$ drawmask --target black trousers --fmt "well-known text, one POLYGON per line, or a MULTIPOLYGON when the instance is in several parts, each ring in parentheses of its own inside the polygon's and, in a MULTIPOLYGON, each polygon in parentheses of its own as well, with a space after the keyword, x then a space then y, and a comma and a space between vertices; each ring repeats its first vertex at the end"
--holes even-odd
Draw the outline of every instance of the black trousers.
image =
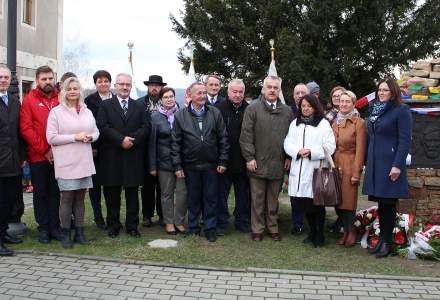
MULTIPOLYGON (((104 192, 104 196, 107 209, 107 216, 106 220, 107 224, 109 230, 119 230, 122 226, 120 220, 121 194, 122 188, 121 186, 104 186, 103 190, 104 192)), ((126 217, 125 226, 127 231, 137 230, 139 222, 139 207, 138 186, 134 187, 124 187, 125 196, 126 202, 126 217)))
POLYGON ((59 214, 60 194, 57 182, 55 178, 53 165, 46 161, 40 161, 42 162, 30 163, 31 178, 34 189, 33 190, 33 197, 34 215, 40 231, 55 231, 59 229, 59 214))
MULTIPOLYGON (((89 189, 89 197, 90 199, 95 221, 99 220, 103 218, 102 216, 101 197, 102 189, 98 179, 98 174, 93 174, 95 175, 92 175, 93 188, 89 189)), ((94 157, 94 162, 95 166, 98 166, 99 161, 95 158, 94 157)))
POLYGON ((158 215, 161 219, 163 217, 161 203, 161 194, 159 182, 157 176, 153 176, 149 173, 144 176, 144 184, 141 189, 142 205, 142 213, 143 217, 151 218, 154 217, 155 209, 158 215))
POLYGON ((369 200, 378 202, 378 213, 380 228, 380 238, 386 242, 391 244, 393 241, 393 231, 395 226, 396 220, 396 214, 397 210, 396 206, 398 199, 394 198, 381 198, 369 196, 369 200))
POLYGON ((8 227, 8 222, 10 219, 13 207, 15 202, 19 201, 20 194, 22 196, 21 180, 21 176, 14 176, 12 177, 0 177, 0 239, 5 237, 6 231, 8 227))

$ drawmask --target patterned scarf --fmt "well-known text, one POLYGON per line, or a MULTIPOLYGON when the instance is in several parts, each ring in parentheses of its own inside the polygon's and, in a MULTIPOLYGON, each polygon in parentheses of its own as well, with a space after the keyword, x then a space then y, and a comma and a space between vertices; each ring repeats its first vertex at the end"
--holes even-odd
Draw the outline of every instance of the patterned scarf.
POLYGON ((378 118, 385 110, 389 101, 384 102, 376 101, 373 104, 372 111, 370 115, 369 119, 372 123, 376 123, 375 122, 378 118))
POLYGON ((308 117, 302 116, 300 116, 301 122, 305 124, 305 125, 309 125, 313 122, 314 118, 314 117, 313 113, 312 115, 308 117))
POLYGON ((158 112, 166 116, 169 124, 171 128, 173 128, 174 114, 178 111, 178 107, 176 103, 173 107, 167 110, 161 105, 158 106, 158 112))
POLYGON ((355 108, 354 107, 352 111, 347 113, 343 113, 340 111, 338 112, 336 117, 336 121, 338 125, 345 125, 346 120, 351 118, 354 116, 355 116, 359 117, 360 115, 357 109, 355 108))

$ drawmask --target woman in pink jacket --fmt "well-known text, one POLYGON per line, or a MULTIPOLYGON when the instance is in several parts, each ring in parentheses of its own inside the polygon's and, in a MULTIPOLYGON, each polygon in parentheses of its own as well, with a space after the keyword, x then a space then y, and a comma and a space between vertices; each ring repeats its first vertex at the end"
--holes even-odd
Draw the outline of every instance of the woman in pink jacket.
POLYGON ((95 169, 92 152, 91 143, 99 138, 99 133, 92 112, 88 109, 84 103, 80 83, 77 78, 71 77, 64 81, 60 92, 59 99, 60 105, 51 110, 48 119, 46 134, 49 145, 51 145, 54 158, 55 177, 57 180, 61 194, 60 201, 59 213, 62 232, 62 246, 67 249, 73 246, 70 238, 71 216, 73 212, 75 223, 75 232, 74 241, 83 244, 88 244, 85 238, 83 229, 84 223, 84 200, 86 189, 93 187, 91 175, 95 173, 95 169))

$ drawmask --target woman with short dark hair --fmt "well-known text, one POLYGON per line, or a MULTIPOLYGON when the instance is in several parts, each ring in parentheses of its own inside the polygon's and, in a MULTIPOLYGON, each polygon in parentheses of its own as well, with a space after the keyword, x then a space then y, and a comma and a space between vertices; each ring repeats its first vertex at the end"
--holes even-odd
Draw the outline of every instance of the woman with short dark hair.
POLYGON ((313 203, 313 173, 315 168, 319 168, 321 160, 325 160, 327 151, 329 156, 335 151, 335 139, 329 123, 325 118, 319 100, 314 96, 309 94, 300 99, 298 110, 298 117, 290 123, 289 131, 284 142, 284 147, 285 151, 292 159, 289 177, 289 196, 293 197, 294 204, 298 206, 304 212, 309 225, 310 231, 308 236, 303 243, 311 243, 315 247, 321 247, 324 243, 325 206, 315 206, 313 203))
POLYGON ((408 198, 409 194, 406 173, 406 159, 410 149, 412 126, 412 117, 408 106, 403 104, 401 98, 401 92, 395 80, 390 77, 380 80, 376 88, 375 99, 369 103, 369 116, 367 125, 368 131, 368 145, 365 175, 364 180, 363 193, 368 195, 370 201, 378 201, 378 210, 380 229, 380 240, 376 247, 369 250, 370 254, 376 254, 377 258, 387 257, 391 252, 392 235, 396 220, 396 205, 399 198, 408 198))
POLYGON ((178 232, 185 233, 186 231, 184 224, 187 204, 186 195, 187 195, 185 182, 185 178, 177 178, 175 174, 171 159, 171 133, 174 119, 174 115, 179 109, 175 99, 175 90, 169 87, 163 87, 159 94, 159 103, 158 110, 152 113, 151 117, 152 127, 149 146, 149 163, 150 173, 154 176, 158 176, 161 192, 161 202, 166 234, 174 235, 178 232))

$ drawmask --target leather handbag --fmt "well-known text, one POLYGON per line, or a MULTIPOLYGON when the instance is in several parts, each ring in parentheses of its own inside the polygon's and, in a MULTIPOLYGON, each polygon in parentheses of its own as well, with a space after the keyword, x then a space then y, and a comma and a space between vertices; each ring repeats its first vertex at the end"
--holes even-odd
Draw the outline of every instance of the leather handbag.
POLYGON ((319 168, 315 168, 313 174, 313 180, 312 184, 313 188, 313 204, 316 206, 338 206, 341 202, 342 195, 340 174, 338 169, 336 168, 333 160, 324 147, 326 159, 329 163, 329 167, 323 167, 323 160, 321 160, 319 168))

